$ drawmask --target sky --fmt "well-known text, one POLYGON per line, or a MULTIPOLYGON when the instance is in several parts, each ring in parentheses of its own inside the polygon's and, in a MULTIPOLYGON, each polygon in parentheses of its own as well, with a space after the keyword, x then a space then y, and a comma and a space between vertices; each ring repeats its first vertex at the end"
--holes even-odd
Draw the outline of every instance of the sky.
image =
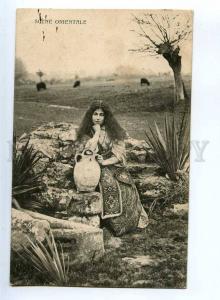
MULTIPOLYGON (((58 10, 34 9, 18 9, 16 23, 16 57, 21 58, 28 72, 34 74, 40 69, 49 77, 57 76, 65 78, 71 75, 88 76, 100 76, 109 75, 113 73, 146 74, 151 73, 168 72, 172 71, 163 57, 157 58, 150 56, 146 53, 140 53, 129 51, 129 49, 135 49, 145 41, 132 31, 137 25, 132 21, 134 15, 140 16, 147 10, 58 10), (81 20, 82 24, 59 24, 66 20, 81 20), (39 11, 42 18, 51 23, 39 24, 39 11)), ((182 64, 182 71, 187 74, 191 74, 192 38, 190 38, 181 46, 182 64)), ((190 11, 179 11, 180 16, 190 16, 190 27, 192 24, 192 15, 190 11)), ((174 11, 165 12, 172 15, 174 11)), ((158 15, 163 12, 157 11, 158 15)))

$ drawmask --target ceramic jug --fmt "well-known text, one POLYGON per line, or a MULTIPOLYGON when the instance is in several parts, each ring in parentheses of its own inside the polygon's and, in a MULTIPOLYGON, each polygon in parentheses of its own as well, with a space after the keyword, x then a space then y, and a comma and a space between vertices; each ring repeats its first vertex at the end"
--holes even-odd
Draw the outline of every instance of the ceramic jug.
POLYGON ((77 190, 77 192, 90 192, 94 191, 99 182, 100 178, 101 172, 100 166, 96 159, 98 155, 93 153, 90 149, 86 149, 80 154, 76 154, 75 159, 75 167, 73 172, 74 180, 77 190))

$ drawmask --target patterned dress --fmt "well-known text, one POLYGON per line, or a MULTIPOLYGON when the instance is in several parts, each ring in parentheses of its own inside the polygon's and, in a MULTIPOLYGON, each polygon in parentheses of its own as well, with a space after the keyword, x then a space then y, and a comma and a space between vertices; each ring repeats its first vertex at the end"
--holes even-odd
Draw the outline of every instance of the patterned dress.
POLYGON ((131 176, 126 168, 125 149, 125 145, 123 141, 111 141, 104 127, 102 128, 98 142, 94 150, 93 143, 93 139, 86 136, 81 140, 79 151, 82 151, 86 148, 90 149, 103 156, 103 158, 109 160, 117 158, 118 163, 105 166, 101 166, 101 176, 99 186, 102 197, 102 211, 101 218, 105 220, 105 224, 113 231, 116 236, 118 236, 136 229, 137 228, 145 228, 148 224, 148 217, 142 206, 138 192, 131 176))

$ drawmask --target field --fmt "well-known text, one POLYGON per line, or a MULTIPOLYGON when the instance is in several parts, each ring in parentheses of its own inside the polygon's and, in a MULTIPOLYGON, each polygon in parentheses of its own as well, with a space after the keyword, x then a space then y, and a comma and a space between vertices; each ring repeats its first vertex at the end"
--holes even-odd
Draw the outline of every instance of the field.
MULTIPOLYGON (((144 139, 145 135, 144 132, 147 128, 147 123, 151 124, 155 120, 160 124, 164 117, 164 111, 169 110, 173 100, 174 95, 173 80, 164 80, 156 78, 151 83, 151 87, 141 86, 137 80, 131 81, 93 81, 85 82, 78 88, 73 89, 71 84, 48 85, 47 90, 38 92, 34 85, 24 85, 15 87, 14 117, 14 128, 17 135, 30 131, 40 125, 51 121, 62 122, 71 122, 75 124, 79 124, 85 111, 91 102, 96 99, 100 99, 109 104, 120 123, 128 132, 133 137, 144 139)), ((190 94, 190 79, 185 82, 188 94, 190 94)))

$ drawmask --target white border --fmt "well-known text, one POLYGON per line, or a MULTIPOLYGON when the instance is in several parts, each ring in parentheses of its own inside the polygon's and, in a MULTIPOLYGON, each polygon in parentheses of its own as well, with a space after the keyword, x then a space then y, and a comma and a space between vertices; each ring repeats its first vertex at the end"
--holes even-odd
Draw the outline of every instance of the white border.
POLYGON ((220 163, 219 157, 220 139, 220 104, 219 89, 220 71, 219 64, 220 42, 220 3, 213 0, 206 1, 180 0, 134 1, 112 0, 108 3, 97 0, 63 0, 59 1, 41 0, 36 1, 32 0, 17 1, 9 0, 1 0, 0 5, 0 80, 1 84, 0 95, 1 106, 0 115, 1 124, 0 133, 0 184, 1 192, 0 229, 1 233, 0 240, 1 249, 0 262, 0 296, 1 300, 10 299, 22 300, 29 299, 47 299, 51 296, 55 299, 68 299, 72 298, 85 299, 133 299, 137 296, 140 300, 147 298, 151 300, 158 299, 185 299, 189 300, 220 299, 219 279, 220 275, 220 244, 219 239, 220 217, 219 177, 220 163), (201 163, 195 162, 195 154, 192 149, 191 163, 190 214, 189 231, 188 282, 188 288, 184 290, 128 289, 101 289, 79 288, 11 288, 9 284, 10 218, 11 163, 9 159, 9 143, 12 139, 13 99, 14 58, 15 40, 15 7, 56 8, 154 8, 194 9, 193 71, 192 106, 192 127, 191 140, 209 140, 209 144, 204 153, 205 162, 201 163))

